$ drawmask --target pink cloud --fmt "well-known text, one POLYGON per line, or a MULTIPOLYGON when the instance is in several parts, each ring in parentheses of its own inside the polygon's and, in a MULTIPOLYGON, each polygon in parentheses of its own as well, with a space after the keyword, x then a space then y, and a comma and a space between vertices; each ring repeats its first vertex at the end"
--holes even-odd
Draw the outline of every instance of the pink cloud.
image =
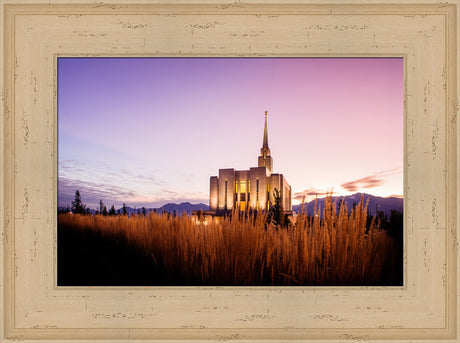
POLYGON ((362 188, 371 188, 376 187, 382 184, 384 181, 374 176, 369 176, 360 179, 348 182, 342 184, 341 187, 350 192, 355 192, 362 188))
POLYGON ((318 196, 324 196, 329 194, 333 194, 333 192, 329 191, 319 190, 314 188, 310 188, 303 191, 297 192, 293 194, 293 200, 295 200, 302 201, 304 198, 307 199, 318 196))
POLYGON ((397 167, 399 168, 395 168, 379 172, 375 174, 341 184, 340 186, 346 190, 350 192, 355 192, 363 188, 372 188, 377 187, 384 183, 384 178, 391 175, 398 174, 402 172, 402 167, 397 167))

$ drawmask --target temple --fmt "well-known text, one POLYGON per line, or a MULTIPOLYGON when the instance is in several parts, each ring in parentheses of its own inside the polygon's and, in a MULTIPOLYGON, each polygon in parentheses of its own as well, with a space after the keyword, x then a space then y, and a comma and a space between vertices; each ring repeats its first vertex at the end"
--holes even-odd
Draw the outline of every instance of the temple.
POLYGON ((224 214, 235 209, 242 211, 250 210, 269 210, 274 203, 274 190, 276 189, 280 192, 281 202, 284 211, 291 211, 291 188, 282 174, 273 173, 273 162, 268 143, 267 116, 267 111, 265 111, 265 120, 263 142, 258 159, 258 166, 249 168, 249 170, 219 169, 219 175, 210 177, 210 196, 209 201, 210 205, 209 212, 218 215, 224 214))

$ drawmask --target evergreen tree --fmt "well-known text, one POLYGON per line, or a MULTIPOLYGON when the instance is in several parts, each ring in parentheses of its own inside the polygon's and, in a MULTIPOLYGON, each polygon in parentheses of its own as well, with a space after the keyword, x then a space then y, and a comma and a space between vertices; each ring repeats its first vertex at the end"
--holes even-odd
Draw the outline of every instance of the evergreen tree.
POLYGON ((104 205, 102 199, 101 199, 99 203, 99 214, 102 214, 103 212, 104 205))
POLYGON ((376 217, 377 222, 377 226, 382 229, 388 229, 389 224, 387 215, 383 212, 385 211, 377 210, 376 217))
POLYGON ((127 204, 123 203, 122 212, 123 215, 127 215, 127 210, 126 205, 127 204))
POLYGON ((279 189, 275 188, 273 193, 274 199, 274 205, 271 207, 267 216, 267 223, 273 223, 275 226, 280 227, 288 227, 290 223, 290 221, 288 215, 284 213, 284 210, 282 204, 281 193, 277 190, 279 189))
POLYGON ((74 214, 85 214, 86 212, 86 205, 82 203, 80 192, 77 190, 76 189, 75 195, 75 199, 72 203, 72 205, 71 209, 74 214))
POLYGON ((402 244, 403 240, 403 213, 400 212, 395 209, 392 209, 390 214, 389 225, 389 233, 394 236, 397 240, 398 242, 402 244))
POLYGON ((146 214, 146 210, 145 207, 142 207, 142 213, 145 217, 146 214))
POLYGON ((116 212, 114 205, 112 205, 110 209, 108 214, 111 216, 113 216, 117 213, 116 212))
POLYGON ((272 223, 277 226, 284 225, 284 216, 283 209, 281 203, 281 198, 280 193, 276 187, 273 192, 274 200, 274 204, 270 209, 270 215, 272 223))
POLYGON ((107 207, 104 205, 102 213, 103 216, 107 216, 108 212, 107 214, 107 207))

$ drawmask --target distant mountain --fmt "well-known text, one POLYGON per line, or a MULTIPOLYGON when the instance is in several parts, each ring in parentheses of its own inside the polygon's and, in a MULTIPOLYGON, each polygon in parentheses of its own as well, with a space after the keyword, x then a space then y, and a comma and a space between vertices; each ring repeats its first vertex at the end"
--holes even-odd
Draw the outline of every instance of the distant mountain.
POLYGON ((161 207, 157 209, 157 212, 163 212, 163 211, 167 212, 172 213, 176 210, 176 214, 181 214, 185 211, 189 216, 192 212, 193 211, 197 211, 201 210, 206 211, 209 209, 209 206, 201 203, 199 204, 192 204, 189 202, 185 202, 180 204, 170 203, 166 204, 161 207))
MULTIPOLYGON (((332 197, 333 202, 338 198, 341 202, 343 198, 349 210, 352 208, 354 204, 359 204, 362 194, 365 202, 369 199, 369 215, 375 215, 377 210, 382 211, 389 217, 393 208, 402 213, 403 211, 403 199, 395 197, 379 197, 364 193, 357 193, 349 196, 342 196, 332 197)), ((176 212, 177 215, 184 213, 191 215, 192 211, 197 211, 201 210, 205 211, 209 210, 209 206, 202 203, 196 204, 192 204, 189 202, 184 202, 179 204, 173 203, 169 203, 157 208, 146 208, 146 212, 155 211, 159 213, 165 212, 172 213, 176 212)), ((304 208, 309 216, 314 214, 314 200, 304 204, 304 208)), ((127 212, 130 214, 136 213, 143 208, 134 208, 127 206, 127 212)), ((317 198, 317 203, 323 210, 325 198, 317 198)), ((292 210, 298 213, 301 211, 301 204, 292 206, 292 210)), ((94 214, 96 210, 90 208, 90 213, 94 214)), ((58 207, 58 210, 64 210, 66 207, 58 207)), ((120 208, 115 211, 122 213, 122 208, 120 208)))
MULTIPOLYGON (((189 215, 191 215, 192 211, 196 211, 201 210, 205 211, 208 210, 209 206, 201 203, 197 204, 192 204, 189 202, 184 202, 179 204, 171 203, 166 204, 159 208, 146 208, 146 212, 148 213, 151 211, 156 211, 157 213, 161 213, 165 212, 172 213, 176 212, 177 216, 185 212, 189 215)), ((142 208, 137 208, 135 209, 128 206, 126 208, 129 214, 137 213, 139 210, 142 211, 142 208)), ((115 211, 122 213, 123 209, 120 208, 115 211)))
MULTIPOLYGON (((333 202, 337 199, 337 203, 342 201, 343 198, 349 210, 353 208, 353 204, 359 204, 362 195, 364 198, 364 205, 369 198, 369 203, 368 207, 370 215, 375 215, 377 210, 382 211, 389 217, 392 209, 394 209, 402 213, 403 211, 403 199, 395 197, 379 197, 364 193, 358 193, 348 196, 342 196, 332 197, 333 202)), ((304 212, 306 209, 308 215, 314 215, 314 207, 315 199, 309 202, 304 204, 304 212)), ((324 207, 325 198, 317 198, 317 204, 321 207, 321 211, 324 207)), ((292 206, 292 210, 300 214, 301 208, 301 204, 292 206)))

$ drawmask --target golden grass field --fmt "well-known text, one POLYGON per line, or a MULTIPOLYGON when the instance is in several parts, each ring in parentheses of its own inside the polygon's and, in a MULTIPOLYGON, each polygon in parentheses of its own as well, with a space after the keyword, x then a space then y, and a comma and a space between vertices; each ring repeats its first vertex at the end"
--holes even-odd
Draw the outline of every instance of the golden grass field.
MULTIPOLYGON (((310 217, 302 214, 297 217, 296 224, 285 228, 276 227, 272 224, 266 225, 266 215, 261 213, 255 216, 246 216, 237 212, 221 221, 208 221, 205 225, 186 215, 174 217, 170 215, 151 213, 146 215, 114 216, 61 214, 58 218, 58 267, 58 284, 60 271, 65 270, 66 275, 72 273, 65 264, 71 257, 61 258, 68 248, 63 244, 59 245, 59 239, 70 233, 79 233, 83 245, 95 237, 106 246, 111 244, 110 253, 115 255, 119 252, 121 262, 129 259, 133 252, 142 263, 135 262, 119 268, 138 268, 138 272, 148 279, 147 284, 172 285, 223 285, 244 286, 275 285, 279 286, 296 285, 389 285, 400 282, 400 275, 391 275, 402 269, 402 260, 396 257, 397 244, 391 236, 376 227, 375 220, 368 220, 367 207, 362 200, 354 209, 348 210, 344 203, 338 211, 329 196, 325 203, 325 208, 316 210, 317 215, 310 217)), ((86 268, 97 268, 89 260, 84 267, 72 261, 76 273, 84 273, 86 268)), ((86 247, 85 251, 98 249, 98 243, 86 247)), ((110 265, 112 261, 105 261, 103 265, 110 265)), ((89 253, 97 255, 98 251, 90 251, 89 253)), ((101 253, 108 250, 101 248, 101 253)), ((127 279, 125 284, 132 284, 127 279)), ((94 257, 98 260, 104 257, 94 257)))

